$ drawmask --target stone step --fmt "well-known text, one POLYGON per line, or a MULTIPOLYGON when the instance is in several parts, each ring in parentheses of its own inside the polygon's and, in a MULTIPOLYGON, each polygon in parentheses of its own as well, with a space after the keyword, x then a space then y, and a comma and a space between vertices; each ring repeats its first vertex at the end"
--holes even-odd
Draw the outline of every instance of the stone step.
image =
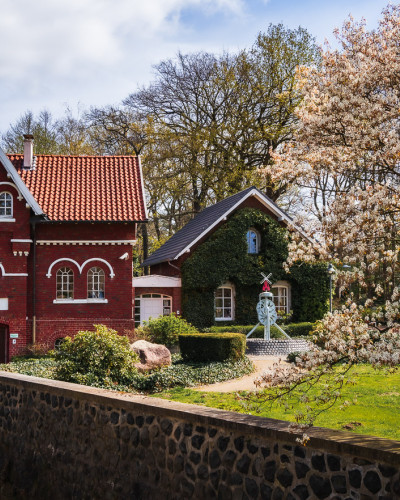
POLYGON ((246 354, 255 355, 286 355, 292 352, 300 351, 299 352, 309 351, 311 345, 309 342, 303 339, 273 339, 269 340, 259 339, 248 339, 246 345, 246 354))

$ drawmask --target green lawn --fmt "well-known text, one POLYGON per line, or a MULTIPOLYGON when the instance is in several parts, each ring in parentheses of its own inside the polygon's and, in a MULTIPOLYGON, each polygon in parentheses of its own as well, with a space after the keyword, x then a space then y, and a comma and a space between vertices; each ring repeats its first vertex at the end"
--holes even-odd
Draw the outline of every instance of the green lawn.
MULTIPOLYGON (((382 370, 375 370, 369 366, 357 366, 358 380, 356 385, 347 385, 343 395, 347 399, 352 400, 356 397, 357 403, 341 410, 339 404, 319 416, 314 425, 336 429, 342 429, 344 425, 350 424, 356 433, 365 434, 400 440, 400 371, 390 374, 382 370), (354 422, 361 424, 357 426, 354 422)), ((234 393, 223 393, 201 392, 184 388, 177 388, 165 391, 155 396, 186 403, 190 403, 245 413, 249 413, 234 393)), ((279 407, 268 408, 266 406, 256 415, 284 420, 294 421, 294 411, 287 411, 279 407)))

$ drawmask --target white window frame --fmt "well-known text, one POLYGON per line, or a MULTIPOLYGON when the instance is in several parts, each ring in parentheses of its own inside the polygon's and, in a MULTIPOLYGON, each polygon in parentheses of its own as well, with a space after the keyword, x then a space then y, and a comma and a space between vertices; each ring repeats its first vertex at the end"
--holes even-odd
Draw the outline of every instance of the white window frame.
POLYGON ((218 287, 214 294, 214 321, 233 321, 235 313, 235 301, 234 286, 228 283, 218 287), (221 297, 216 296, 219 290, 230 290, 230 297, 225 297, 225 294, 223 292, 221 297), (224 311, 230 308, 230 316, 224 316, 224 311), (222 310, 222 316, 217 316, 217 312, 218 308, 222 310), (217 300, 222 300, 222 305, 217 307, 217 300), (226 299, 230 299, 230 306, 225 305, 226 299))
POLYGON ((9 219, 13 217, 13 196, 10 192, 6 191, 4 191, 0 193, 0 203, 3 196, 5 197, 5 206, 3 207, 0 206, 0 218, 9 219), (2 211, 4 208, 5 212, 6 212, 8 208, 12 211, 9 214, 5 213, 3 215, 2 211), (9 205, 8 207, 7 200, 7 195, 9 196, 8 201, 9 199, 9 205))
POLYGON ((278 291, 277 295, 274 294, 273 301, 275 305, 277 313, 289 314, 291 306, 291 287, 289 283, 285 281, 279 281, 281 282, 274 283, 271 287, 272 294, 274 289, 278 291), (279 305, 280 299, 283 297, 285 297, 286 304, 283 306, 279 305))
POLYGON ((260 235, 258 231, 254 228, 249 228, 249 229, 246 234, 247 248, 247 253, 251 255, 254 255, 259 254, 260 248, 260 235), (252 233, 254 233, 255 237, 255 251, 250 251, 252 250, 251 246, 250 235, 252 233))
POLYGON ((62 267, 57 270, 56 275, 56 301, 70 301, 74 299, 74 274, 73 270, 69 267, 62 267), (70 286, 71 278, 72 280, 72 286, 70 286), (59 284, 61 285, 61 289, 59 291, 59 284), (65 277, 69 277, 66 280, 65 277), (64 297, 65 294, 68 297, 64 297))
POLYGON ((105 300, 105 272, 101 267, 95 266, 88 270, 87 275, 87 296, 88 300, 105 300))
POLYGON ((170 315, 172 312, 172 296, 164 294, 158 293, 144 293, 134 298, 134 314, 135 328, 140 326, 142 324, 141 319, 140 309, 141 305, 141 298, 159 298, 163 300, 163 316, 170 315), (169 301, 169 305, 165 305, 164 301, 169 301))

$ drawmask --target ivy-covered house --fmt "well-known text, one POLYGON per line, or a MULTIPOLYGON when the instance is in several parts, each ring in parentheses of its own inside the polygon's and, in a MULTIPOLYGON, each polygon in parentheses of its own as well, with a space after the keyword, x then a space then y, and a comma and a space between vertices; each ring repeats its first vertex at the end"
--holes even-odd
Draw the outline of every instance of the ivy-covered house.
MULTIPOLYGON (((272 290, 277 309, 282 314, 292 314, 292 321, 313 321, 322 317, 328 306, 329 281, 325 266, 321 264, 311 265, 299 262, 286 272, 283 265, 288 254, 288 224, 294 225, 292 219, 267 196, 255 187, 251 187, 205 209, 175 234, 169 240, 146 259, 143 265, 148 266, 151 274, 133 279, 135 302, 135 324, 141 324, 149 318, 176 312, 198 327, 206 327, 216 324, 237 324, 248 325, 257 323, 256 306, 261 288, 261 272, 272 273, 272 290)), ((301 228, 294 226, 304 238, 308 238, 301 228)))

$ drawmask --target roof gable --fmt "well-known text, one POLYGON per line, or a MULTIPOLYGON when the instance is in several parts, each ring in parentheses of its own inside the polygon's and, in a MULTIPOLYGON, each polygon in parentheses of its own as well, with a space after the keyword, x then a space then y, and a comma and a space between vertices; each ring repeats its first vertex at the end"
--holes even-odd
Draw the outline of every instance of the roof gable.
POLYGON ((34 169, 23 169, 23 155, 8 155, 8 161, 14 166, 14 170, 32 197, 51 221, 143 221, 147 219, 147 213, 145 204, 142 174, 139 158, 131 156, 75 156, 53 155, 35 155, 34 169))
POLYGON ((21 194, 32 209, 35 215, 45 215, 42 209, 20 176, 16 169, 14 164, 9 160, 8 156, 7 156, 0 147, 0 161, 3 166, 21 194))
POLYGON ((290 216, 276 205, 270 198, 255 187, 250 187, 215 204, 206 208, 198 214, 158 249, 143 262, 143 265, 148 266, 172 260, 176 260, 185 253, 190 251, 193 246, 209 233, 221 222, 240 206, 244 201, 250 197, 254 197, 273 213, 278 221, 283 221, 287 225, 291 224, 304 238, 311 242, 310 238, 306 235, 302 229, 294 224, 290 216))

